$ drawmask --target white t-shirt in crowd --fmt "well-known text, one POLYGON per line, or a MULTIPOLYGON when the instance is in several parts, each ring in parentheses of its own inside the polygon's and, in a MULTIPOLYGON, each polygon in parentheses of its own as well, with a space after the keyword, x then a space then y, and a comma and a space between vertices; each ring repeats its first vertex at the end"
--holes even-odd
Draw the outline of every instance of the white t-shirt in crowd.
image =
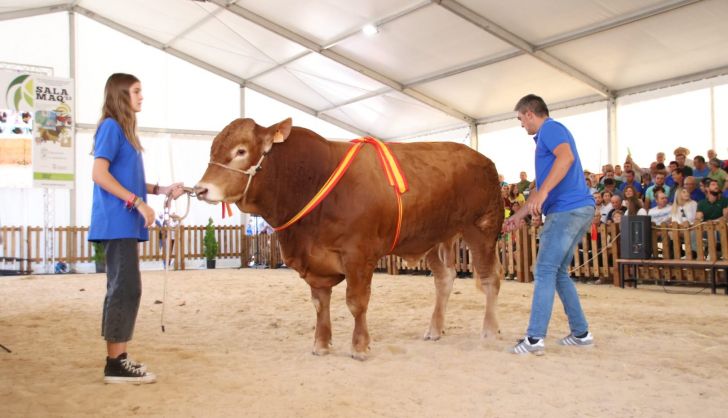
POLYGON ((668 205, 663 208, 656 207, 649 209, 648 215, 652 218, 652 222, 658 225, 665 223, 669 223, 671 220, 671 205, 668 205))

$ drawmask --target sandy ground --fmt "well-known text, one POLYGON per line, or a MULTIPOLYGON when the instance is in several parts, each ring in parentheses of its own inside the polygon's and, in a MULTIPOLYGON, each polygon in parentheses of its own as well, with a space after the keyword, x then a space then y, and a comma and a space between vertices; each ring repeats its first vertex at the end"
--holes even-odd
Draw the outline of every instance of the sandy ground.
POLYGON ((164 334, 160 328, 163 287, 164 272, 143 272, 144 293, 131 354, 159 375, 156 385, 103 385, 104 344, 98 333, 106 277, 97 274, 0 278, 0 342, 13 352, 0 351, 0 417, 90 416, 245 417, 251 416, 316 417, 495 417, 536 416, 581 417, 724 417, 728 394, 728 297, 720 293, 666 294, 660 286, 629 289, 579 284, 578 289, 598 345, 591 349, 558 347, 555 340, 568 332, 561 306, 557 301, 547 341, 547 355, 542 357, 509 355, 504 351, 524 331, 528 317, 532 285, 504 281, 499 302, 501 339, 490 341, 479 340, 484 301, 470 279, 458 279, 450 302, 446 336, 437 343, 420 339, 429 322, 434 296, 433 282, 429 277, 375 275, 368 319, 373 342, 370 358, 363 363, 349 358, 352 320, 344 301, 344 284, 337 286, 331 302, 335 349, 328 357, 311 356, 315 318, 307 285, 291 270, 230 270, 169 272, 164 334))

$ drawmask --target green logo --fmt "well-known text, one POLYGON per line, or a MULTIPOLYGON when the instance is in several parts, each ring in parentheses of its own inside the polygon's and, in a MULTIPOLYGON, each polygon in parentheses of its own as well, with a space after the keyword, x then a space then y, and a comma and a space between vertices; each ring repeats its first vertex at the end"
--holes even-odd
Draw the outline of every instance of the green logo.
POLYGON ((25 101, 32 109, 33 105, 33 79, 30 79, 30 74, 24 74, 14 79, 9 85, 6 92, 6 97, 7 103, 11 103, 10 97, 12 96, 12 103, 14 104, 15 110, 20 110, 19 106, 22 101, 25 101))

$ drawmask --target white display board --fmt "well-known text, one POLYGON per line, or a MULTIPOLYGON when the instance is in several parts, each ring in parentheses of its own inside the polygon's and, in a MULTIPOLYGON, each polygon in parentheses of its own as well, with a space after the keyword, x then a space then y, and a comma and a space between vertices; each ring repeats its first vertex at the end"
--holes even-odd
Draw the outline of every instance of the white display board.
POLYGON ((0 170, 4 175, 0 176, 0 187, 48 187, 73 188, 75 176, 75 143, 73 110, 74 88, 73 80, 13 71, 0 71, 0 170))

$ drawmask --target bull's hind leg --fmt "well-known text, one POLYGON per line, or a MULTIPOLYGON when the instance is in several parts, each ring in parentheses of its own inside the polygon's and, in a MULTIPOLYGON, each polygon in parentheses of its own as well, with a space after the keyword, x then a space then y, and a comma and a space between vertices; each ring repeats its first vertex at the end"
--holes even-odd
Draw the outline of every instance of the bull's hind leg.
POLYGON ((436 301, 429 328, 424 335, 424 340, 439 340, 444 333, 444 324, 447 305, 452 289, 454 280, 456 276, 456 271, 454 267, 454 262, 453 243, 449 241, 437 245, 427 253, 426 258, 428 265, 433 273, 436 292, 436 301))
POLYGON ((305 279, 310 286, 312 301, 316 311, 317 319, 315 331, 315 339, 312 353, 315 355, 324 355, 328 354, 331 346, 332 332, 330 313, 330 303, 332 287, 342 281, 344 278, 337 278, 331 279, 315 277, 309 274, 305 279))
POLYGON ((474 267, 474 279, 480 281, 481 287, 485 294, 485 314, 481 336, 484 338, 495 337, 499 334, 499 330, 496 312, 497 300, 500 287, 500 283, 503 272, 500 262, 496 254, 496 240, 497 232, 488 233, 483 231, 474 225, 473 227, 463 232, 463 237, 471 251, 472 259, 472 263, 474 267))

